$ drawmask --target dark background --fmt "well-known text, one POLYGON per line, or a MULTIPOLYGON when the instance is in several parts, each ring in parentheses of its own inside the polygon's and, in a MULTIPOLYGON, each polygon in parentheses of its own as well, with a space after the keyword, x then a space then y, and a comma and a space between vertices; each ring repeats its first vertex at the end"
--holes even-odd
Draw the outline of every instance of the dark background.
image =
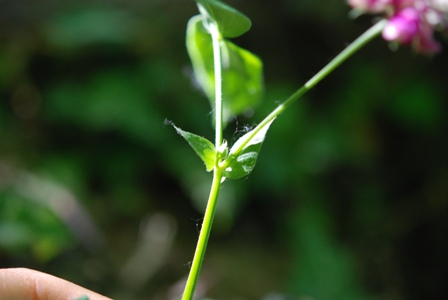
MULTIPOLYGON (((170 120, 183 129, 213 139, 209 103, 193 83, 192 72, 184 44, 186 23, 197 11, 193 0, 54 1, 0 0, 0 267, 27 267, 54 274, 117 299, 179 299, 192 259, 211 179, 198 157, 164 120, 170 120)), ((444 299, 448 293, 448 131, 446 51, 432 58, 418 56, 405 46, 394 51, 379 37, 344 64, 274 122, 268 134, 253 174, 242 180, 225 182, 197 292, 200 296, 216 299, 398 299, 444 299)), ((265 64, 266 95, 251 117, 240 117, 226 127, 226 139, 232 142, 260 120, 373 23, 370 15, 351 20, 345 1, 302 0, 250 1, 228 1, 254 21, 251 31, 233 42, 259 55, 265 64)))

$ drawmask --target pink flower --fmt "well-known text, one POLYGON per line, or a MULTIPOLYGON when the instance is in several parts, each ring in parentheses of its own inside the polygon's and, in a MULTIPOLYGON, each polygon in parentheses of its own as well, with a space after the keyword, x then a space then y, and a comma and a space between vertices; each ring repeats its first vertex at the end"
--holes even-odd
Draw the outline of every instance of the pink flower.
POLYGON ((448 19, 446 14, 448 13, 448 0, 348 0, 349 5, 358 11, 365 13, 383 13, 389 21, 386 25, 382 33, 383 38, 388 41, 404 44, 411 44, 416 52, 420 53, 431 54, 440 51, 441 46, 433 37, 434 30, 448 28, 448 19))
POLYGON ((419 12, 415 9, 410 7, 404 9, 392 17, 386 25, 382 33, 383 38, 388 41, 396 41, 405 44, 409 44, 419 32, 419 12))

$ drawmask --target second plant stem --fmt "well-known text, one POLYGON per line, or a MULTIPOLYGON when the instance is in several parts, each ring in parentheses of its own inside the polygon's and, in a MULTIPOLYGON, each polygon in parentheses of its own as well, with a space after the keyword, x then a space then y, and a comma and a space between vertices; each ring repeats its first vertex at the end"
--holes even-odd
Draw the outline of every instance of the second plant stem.
MULTIPOLYGON (((213 180, 210 193, 198 242, 187 281, 182 300, 192 300, 204 257, 213 221, 221 183, 224 171, 233 158, 230 156, 222 162, 217 159, 214 171, 213 180)), ((252 138, 265 126, 266 126, 286 109, 290 105, 297 100, 338 67, 342 63, 375 37, 379 35, 386 24, 386 20, 382 20, 373 26, 354 41, 339 54, 319 72, 269 114, 252 132, 252 138)), ((214 24, 210 24, 209 30, 212 37, 213 44, 215 79, 215 147, 219 149, 223 141, 222 87, 220 41, 221 37, 217 28, 214 24)), ((234 154, 238 154, 247 144, 250 141, 250 137, 245 144, 244 142, 234 154)))
MULTIPOLYGON (((356 39, 334 58, 329 63, 288 98, 278 106, 255 127, 252 131, 252 135, 247 139, 246 143, 242 143, 239 148, 233 153, 237 156, 238 154, 257 133, 271 122, 284 111, 288 107, 302 96, 333 71, 341 64, 355 53, 374 38, 380 34, 388 20, 381 20, 370 28, 356 39)), ((233 158, 229 156, 229 158, 224 161, 221 166, 224 167, 228 166, 233 158)))

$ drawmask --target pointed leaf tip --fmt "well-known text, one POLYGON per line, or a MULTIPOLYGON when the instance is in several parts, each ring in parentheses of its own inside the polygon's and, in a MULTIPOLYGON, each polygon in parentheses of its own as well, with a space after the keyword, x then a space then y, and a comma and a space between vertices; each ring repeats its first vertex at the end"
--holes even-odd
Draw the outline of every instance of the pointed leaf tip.
POLYGON ((202 160, 205 163, 206 169, 208 172, 214 169, 216 160, 217 152, 215 147, 210 141, 205 138, 189 132, 183 130, 177 127, 170 121, 165 121, 165 123, 173 126, 177 132, 179 134, 186 140, 196 153, 202 160))
POLYGON ((233 146, 230 151, 228 159, 232 159, 228 166, 224 172, 224 177, 231 179, 237 179, 246 176, 251 173, 254 168, 263 142, 265 138, 267 132, 269 128, 273 121, 273 119, 257 132, 254 134, 255 129, 247 133, 240 138, 233 146))

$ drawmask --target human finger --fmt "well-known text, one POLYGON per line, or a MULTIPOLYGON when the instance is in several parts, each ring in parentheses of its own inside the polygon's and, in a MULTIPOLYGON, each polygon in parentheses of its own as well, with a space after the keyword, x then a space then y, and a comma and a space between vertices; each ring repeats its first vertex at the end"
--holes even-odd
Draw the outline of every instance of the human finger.
POLYGON ((51 275, 30 269, 22 268, 11 268, 9 269, 0 269, 0 300, 73 300, 85 295, 91 300, 111 300, 111 299, 91 291, 73 283, 51 275))

